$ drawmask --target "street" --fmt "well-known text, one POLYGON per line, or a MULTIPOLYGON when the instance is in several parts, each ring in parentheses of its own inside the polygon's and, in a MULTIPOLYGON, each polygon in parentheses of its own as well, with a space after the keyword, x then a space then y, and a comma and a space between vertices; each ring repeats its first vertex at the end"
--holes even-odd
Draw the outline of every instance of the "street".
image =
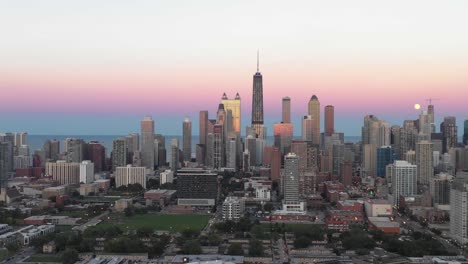
POLYGON ((17 254, 12 257, 13 258, 3 263, 7 264, 11 264, 20 263, 30 257, 35 253, 35 251, 33 247, 26 247, 28 248, 24 248, 17 252, 17 254))

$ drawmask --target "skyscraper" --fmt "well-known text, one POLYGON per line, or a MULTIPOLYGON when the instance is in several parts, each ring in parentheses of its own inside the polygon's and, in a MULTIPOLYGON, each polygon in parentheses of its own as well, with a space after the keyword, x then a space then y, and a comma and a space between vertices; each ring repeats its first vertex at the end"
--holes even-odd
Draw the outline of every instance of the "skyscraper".
POLYGON ((191 144, 192 138, 192 124, 188 117, 186 117, 183 123, 183 151, 184 161, 190 161, 191 159, 191 155, 192 149, 191 151, 192 142, 191 144))
POLYGON ((296 154, 292 153, 288 153, 284 159, 283 184, 283 194, 285 203, 295 203, 299 202, 299 158, 296 154))
MULTIPOLYGON (((309 115, 305 116, 304 116, 302 120, 302 140, 305 141, 313 141, 313 120, 311 116, 309 115)), ((318 143, 313 143, 316 144, 318 143)))
POLYGON ((334 106, 330 105, 327 105, 325 108, 325 116, 324 114, 325 120, 324 119, 325 125, 325 134, 326 136, 330 136, 335 132, 334 125, 334 106))
POLYGON ((141 162, 143 166, 147 168, 154 169, 154 139, 155 135, 154 134, 155 130, 154 127, 154 120, 149 116, 145 116, 141 123, 141 162))
POLYGON ((252 110, 252 127, 255 131, 258 138, 263 134, 262 128, 264 124, 264 120, 263 97, 263 87, 262 76, 259 70, 259 55, 257 51, 257 71, 253 77, 253 87, 252 110))
POLYGON ((381 177, 385 177, 386 170, 386 166, 393 163, 394 161, 394 152, 391 146, 383 146, 377 149, 377 175, 375 176, 381 177))
POLYGON ((96 141, 92 141, 87 144, 87 157, 94 165, 94 172, 101 172, 105 167, 105 148, 103 145, 96 141))
POLYGON ((80 183, 86 183, 84 184, 92 183, 94 180, 94 163, 88 160, 84 160, 86 161, 81 162, 79 166, 81 166, 79 168, 80 180, 79 178, 80 183))
POLYGON ((443 152, 446 153, 452 148, 456 147, 457 145, 458 140, 457 135, 457 131, 456 118, 452 116, 447 116, 449 117, 445 117, 443 122, 442 122, 440 126, 443 137, 443 152))
POLYGON ((468 145, 468 120, 465 120, 464 123, 464 127, 463 142, 464 145, 468 145))
POLYGON ((450 208, 453 208, 450 211, 450 231, 452 239, 455 239, 460 245, 464 245, 468 243, 468 175, 465 173, 460 173, 462 174, 457 176, 452 184, 452 188, 450 192, 450 208))
POLYGON ((124 138, 118 138, 113 140, 112 161, 112 167, 113 171, 115 171, 117 167, 125 167, 127 164, 127 150, 126 139, 124 138))
POLYGON ((299 159, 297 155, 293 153, 288 153, 284 158, 284 169, 282 175, 283 204, 283 209, 289 211, 304 211, 304 203, 301 203, 299 199, 299 179, 300 175, 299 166, 299 159))
POLYGON ((394 163, 387 166, 387 181, 392 183, 392 188, 393 204, 399 206, 400 196, 411 196, 417 194, 417 166, 404 161, 396 160, 394 163))
POLYGON ((379 120, 376 116, 372 115, 367 115, 364 119, 364 125, 362 128, 362 144, 373 144, 378 147, 383 146, 388 146, 391 144, 390 139, 390 128, 389 124, 382 120, 379 120))
POLYGON ((273 127, 274 129, 274 146, 278 147, 281 151, 284 154, 289 153, 291 149, 291 143, 293 136, 293 124, 291 123, 275 123, 273 127))
POLYGON ((308 104, 308 114, 310 117, 312 121, 312 142, 315 144, 320 144, 320 103, 317 96, 313 95, 309 101, 308 104))
POLYGON ((171 141, 171 163, 170 161, 171 170, 175 173, 176 173, 179 167, 179 142, 177 138, 173 138, 171 141))
POLYGON ((423 141, 417 142, 416 147, 416 163, 418 170, 418 183, 421 184, 428 185, 433 177, 434 176, 433 159, 433 144, 429 141, 423 141))
POLYGON ((199 116, 199 144, 206 145, 207 136, 208 132, 208 121, 209 123, 208 116, 208 111, 200 111, 199 116))
POLYGON ((239 136, 241 132, 241 99, 239 95, 239 93, 237 93, 234 99, 228 99, 228 98, 224 92, 221 103, 224 105, 224 108, 226 112, 231 111, 232 113, 232 128, 239 136))
POLYGON ((282 123, 291 123, 291 101, 290 97, 283 97, 282 102, 282 123))
POLYGON ((67 155, 67 162, 72 162, 79 163, 84 160, 86 149, 85 142, 81 139, 72 138, 68 138, 65 140, 67 155))

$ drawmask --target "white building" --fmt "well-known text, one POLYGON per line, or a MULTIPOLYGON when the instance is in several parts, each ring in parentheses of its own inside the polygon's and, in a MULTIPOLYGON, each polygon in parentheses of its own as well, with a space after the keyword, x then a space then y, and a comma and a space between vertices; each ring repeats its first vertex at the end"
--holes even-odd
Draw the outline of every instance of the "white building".
POLYGON ((94 180, 94 163, 88 160, 86 160, 81 163, 80 164, 80 182, 85 184, 92 183, 94 180))
POLYGON ((468 173, 465 174, 456 178, 452 184, 452 188, 450 192, 450 208, 453 208, 450 211, 450 229, 451 237, 455 240, 461 245, 464 245, 468 243, 468 173))
POLYGON ((173 183, 174 177, 174 172, 170 170, 165 170, 165 171, 160 173, 160 185, 167 183, 173 183))
POLYGON ((392 204, 385 200, 366 200, 364 203, 365 210, 367 218, 368 217, 376 217, 387 216, 391 216, 393 211, 392 206, 392 204))
POLYGON ((224 220, 238 220, 242 217, 244 213, 245 203, 244 199, 236 197, 227 197, 223 203, 222 211, 224 220))
POLYGON ((399 205, 399 199, 400 195, 407 196, 417 195, 417 166, 409 163, 406 161, 398 160, 391 164, 386 167, 386 175, 389 183, 391 181, 391 187, 394 205, 399 205))
POLYGON ((0 235, 0 242, 4 244, 15 243, 20 243, 23 245, 29 245, 31 241, 35 240, 35 239, 55 231, 55 225, 44 225, 36 226, 30 225, 20 229, 16 231, 9 232, 2 235, 0 235))
POLYGON ((146 168, 144 167, 133 167, 132 165, 128 165, 125 167, 117 167, 116 169, 115 176, 116 186, 117 188, 121 186, 127 186, 130 184, 134 184, 138 183, 139 184, 144 188, 146 189, 146 168))

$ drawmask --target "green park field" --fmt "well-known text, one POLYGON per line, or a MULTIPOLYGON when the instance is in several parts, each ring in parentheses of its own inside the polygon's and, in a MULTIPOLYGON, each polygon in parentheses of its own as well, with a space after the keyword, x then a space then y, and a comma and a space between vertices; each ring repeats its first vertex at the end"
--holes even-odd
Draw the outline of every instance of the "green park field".
POLYGON ((111 215, 108 219, 97 226, 98 227, 105 227, 111 225, 119 226, 123 230, 136 230, 140 228, 152 228, 153 230, 157 230, 173 232, 180 232, 186 229, 190 229, 198 231, 202 230, 207 224, 210 218, 210 215, 171 215, 149 214, 145 214, 141 215, 136 215, 129 217, 118 215, 111 215))

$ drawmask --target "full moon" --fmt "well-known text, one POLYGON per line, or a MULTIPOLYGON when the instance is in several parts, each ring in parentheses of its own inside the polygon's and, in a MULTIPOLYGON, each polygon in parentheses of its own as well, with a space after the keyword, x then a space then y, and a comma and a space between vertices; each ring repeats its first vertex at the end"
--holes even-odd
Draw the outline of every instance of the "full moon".
POLYGON ((418 110, 421 108, 421 105, 419 104, 415 104, 414 107, 417 111, 418 110))

